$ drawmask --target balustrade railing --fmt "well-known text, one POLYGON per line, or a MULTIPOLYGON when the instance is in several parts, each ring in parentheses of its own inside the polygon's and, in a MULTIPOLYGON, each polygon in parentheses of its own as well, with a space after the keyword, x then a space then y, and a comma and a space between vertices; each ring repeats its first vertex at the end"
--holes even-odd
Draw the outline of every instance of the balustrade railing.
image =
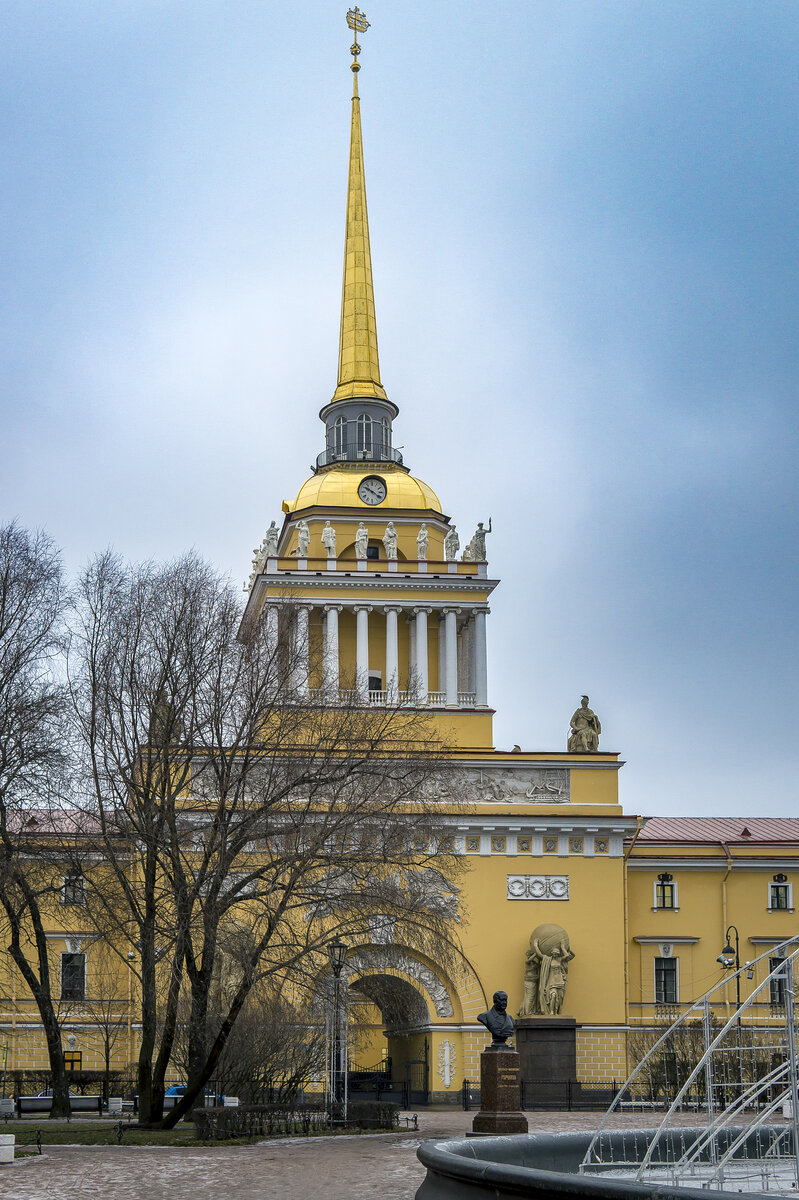
MULTIPOLYGON (((304 695, 300 692, 287 695, 284 699, 301 704, 307 701, 314 705, 344 704, 357 705, 361 699, 370 706, 391 706, 395 704, 400 706, 421 707, 426 705, 437 707, 447 705, 447 695, 446 691, 429 691, 423 701, 415 690, 400 690, 392 697, 387 690, 371 689, 362 695, 355 689, 340 688, 333 690, 322 688, 312 688, 304 695)), ((457 692, 457 705, 461 708, 475 708, 475 692, 457 692)))

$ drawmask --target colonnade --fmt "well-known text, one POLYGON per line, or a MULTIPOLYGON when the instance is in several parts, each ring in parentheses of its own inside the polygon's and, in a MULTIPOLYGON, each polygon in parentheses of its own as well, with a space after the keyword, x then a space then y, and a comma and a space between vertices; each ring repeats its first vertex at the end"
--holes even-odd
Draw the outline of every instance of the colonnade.
MULTIPOLYGON (((345 610, 355 613, 355 698, 367 703, 438 705, 454 708, 487 706, 487 666, 486 623, 487 609, 461 605, 442 607, 358 602, 313 604, 302 601, 291 603, 291 690, 301 698, 339 699, 341 666, 339 616, 345 610), (311 663, 310 622, 312 610, 321 610, 323 631, 321 651, 321 697, 311 696, 311 663), (385 663, 369 662, 369 623, 381 618, 385 621, 385 663), (433 621, 438 624, 438 691, 429 691, 428 640, 433 621), (400 663, 399 619, 407 621, 409 650, 407 662, 400 663), (382 689, 370 688, 370 669, 381 677, 382 689), (400 691, 401 665, 408 680, 408 690, 400 691)), ((269 638, 278 641, 282 604, 266 603, 262 616, 269 638)))

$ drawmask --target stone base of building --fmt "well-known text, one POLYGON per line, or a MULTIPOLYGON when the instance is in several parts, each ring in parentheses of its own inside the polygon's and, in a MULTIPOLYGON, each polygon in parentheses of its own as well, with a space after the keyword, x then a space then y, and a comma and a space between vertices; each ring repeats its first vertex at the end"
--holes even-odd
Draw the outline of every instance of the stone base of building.
POLYGON ((565 1017, 543 1016, 516 1018, 515 1040, 520 1062, 521 1077, 525 1082, 573 1080, 577 1079, 577 1064, 576 1041, 577 1024, 575 1018, 565 1017))
POLYGON ((520 1095, 519 1056, 516 1051, 505 1048, 485 1050, 480 1056, 481 1094, 481 1108, 474 1118, 472 1129, 474 1135, 493 1135, 524 1133, 528 1132, 528 1123, 520 1108, 520 1095))

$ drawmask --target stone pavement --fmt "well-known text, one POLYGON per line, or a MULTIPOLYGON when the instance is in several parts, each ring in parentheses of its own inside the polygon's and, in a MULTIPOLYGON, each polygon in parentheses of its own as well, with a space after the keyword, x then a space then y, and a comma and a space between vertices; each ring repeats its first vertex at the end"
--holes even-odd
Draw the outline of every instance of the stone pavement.
MULTIPOLYGON (((46 1147, 42 1157, 31 1157, 0 1168, 0 1198, 13 1200, 288 1200, 412 1200, 425 1172, 415 1155, 421 1139, 463 1136, 475 1115, 456 1109, 432 1109, 419 1111, 419 1132, 325 1138, 284 1139, 247 1146, 225 1146, 213 1148, 81 1147, 46 1147)), ((601 1113, 527 1113, 531 1131, 560 1131, 597 1128, 601 1113)), ((641 1127, 647 1122, 638 1114, 613 1118, 616 1126, 641 1127)))

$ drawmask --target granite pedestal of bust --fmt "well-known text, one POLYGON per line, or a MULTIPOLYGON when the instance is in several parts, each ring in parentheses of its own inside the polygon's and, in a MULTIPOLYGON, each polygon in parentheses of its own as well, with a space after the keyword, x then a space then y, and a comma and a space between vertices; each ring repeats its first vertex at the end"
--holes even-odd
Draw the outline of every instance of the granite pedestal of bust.
POLYGON ((477 1020, 487 1028, 492 1036, 492 1045, 482 1052, 480 1058, 481 1092, 481 1107, 474 1119, 470 1136, 525 1133, 528 1129, 527 1121, 520 1109, 519 1055, 506 1041, 515 1031, 514 1021, 507 1012, 508 996, 503 990, 494 993, 492 1009, 478 1015, 477 1020))

